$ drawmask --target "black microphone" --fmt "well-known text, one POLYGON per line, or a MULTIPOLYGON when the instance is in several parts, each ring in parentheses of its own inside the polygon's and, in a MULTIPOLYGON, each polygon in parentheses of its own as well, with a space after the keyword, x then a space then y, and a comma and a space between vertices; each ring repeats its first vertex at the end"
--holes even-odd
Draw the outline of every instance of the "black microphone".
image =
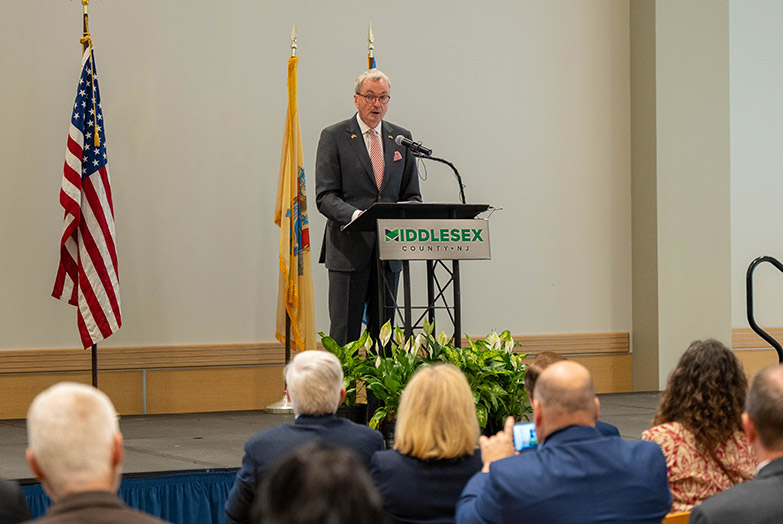
POLYGON ((429 156, 432 154, 432 150, 424 146, 419 142, 415 142, 412 140, 401 135, 397 135, 395 139, 395 144, 403 146, 408 148, 414 153, 420 153, 424 155, 429 156))

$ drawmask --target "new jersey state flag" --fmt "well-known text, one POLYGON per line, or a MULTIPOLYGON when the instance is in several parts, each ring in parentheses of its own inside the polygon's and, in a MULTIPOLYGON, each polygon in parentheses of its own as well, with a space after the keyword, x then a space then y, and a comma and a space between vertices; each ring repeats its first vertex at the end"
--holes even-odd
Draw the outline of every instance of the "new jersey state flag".
POLYGON ((286 341, 286 312, 291 319, 291 339, 299 350, 315 349, 315 329, 309 229, 302 146, 297 105, 297 73, 298 57, 290 57, 288 64, 288 103, 283 142, 274 221, 280 228, 279 255, 279 280, 276 337, 282 344, 286 341))

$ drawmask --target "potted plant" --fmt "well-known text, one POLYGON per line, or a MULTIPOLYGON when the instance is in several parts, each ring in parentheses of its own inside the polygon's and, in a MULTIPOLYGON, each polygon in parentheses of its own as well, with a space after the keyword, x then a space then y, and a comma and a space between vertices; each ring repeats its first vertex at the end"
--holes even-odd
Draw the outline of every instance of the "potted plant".
POLYGON ((490 432, 502 427, 507 416, 527 419, 531 410, 524 387, 524 377, 527 367, 523 362, 526 354, 515 353, 514 348, 518 346, 507 330, 498 335, 494 330, 485 339, 469 340, 471 346, 459 349, 443 332, 436 338, 432 335, 433 326, 425 320, 423 332, 406 340, 400 328, 392 329, 389 322, 382 327, 378 341, 374 343, 366 332, 358 341, 341 346, 321 332, 324 347, 339 357, 344 369, 346 389, 354 400, 347 399, 346 404, 355 403, 356 390, 362 385, 372 391, 384 404, 369 415, 368 424, 375 429, 387 426, 386 433, 392 433, 401 394, 413 374, 421 365, 439 362, 452 363, 464 373, 473 393, 479 425, 490 432), (378 348, 389 347, 388 356, 378 348), (363 347, 366 355, 360 354, 363 347))
POLYGON ((367 364, 365 357, 366 350, 373 343, 366 331, 358 340, 350 342, 343 346, 339 345, 334 339, 321 332, 320 335, 324 348, 336 356, 340 362, 343 370, 343 386, 346 390, 346 398, 338 409, 338 415, 362 424, 367 424, 367 404, 360 402, 361 398, 357 398, 357 393, 361 390, 363 381, 366 375, 365 368, 367 364))

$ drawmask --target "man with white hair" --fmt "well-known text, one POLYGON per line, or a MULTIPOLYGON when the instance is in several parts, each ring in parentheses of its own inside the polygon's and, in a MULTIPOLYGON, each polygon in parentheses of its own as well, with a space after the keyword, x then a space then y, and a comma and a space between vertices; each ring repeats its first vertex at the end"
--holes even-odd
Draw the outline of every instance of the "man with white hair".
POLYGON ((27 413, 28 446, 26 456, 28 464, 53 502, 46 515, 34 522, 49 524, 88 522, 95 524, 155 524, 165 522, 130 508, 116 494, 120 483, 123 455, 123 442, 114 407, 106 394, 90 386, 69 382, 61 382, 40 393, 33 401, 27 413))
POLYGON ((321 350, 311 350, 296 354, 285 369, 286 393, 293 406, 295 418, 294 424, 285 424, 262 431, 251 437, 245 445, 243 461, 225 506, 228 524, 248 522, 249 514, 258 487, 266 473, 277 463, 290 456, 303 444, 316 440, 339 447, 353 450, 364 466, 368 468, 372 454, 376 451, 383 449, 383 439, 380 433, 367 427, 336 416, 335 412, 347 393, 343 387, 343 373, 339 360, 329 352, 321 350))

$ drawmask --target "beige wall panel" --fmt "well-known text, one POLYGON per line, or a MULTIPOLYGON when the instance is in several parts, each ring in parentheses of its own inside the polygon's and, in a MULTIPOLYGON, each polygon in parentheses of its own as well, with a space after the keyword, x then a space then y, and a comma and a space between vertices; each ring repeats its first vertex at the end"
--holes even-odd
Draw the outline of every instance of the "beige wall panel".
POLYGON ((147 414, 223 411, 261 409, 272 403, 281 399, 284 391, 284 384, 281 366, 267 366, 263 367, 250 367, 198 369, 155 370, 147 372, 147 414))
POLYGON ((761 350, 746 350, 734 351, 735 354, 742 363, 744 369, 749 382, 753 379, 758 372, 765 368, 778 365, 778 359, 776 351, 772 348, 761 350))
MULTIPOLYGON (((632 361, 631 354, 618 355, 609 355, 569 356, 569 359, 580 363, 587 367, 591 372, 597 393, 623 393, 632 391, 632 370, 631 372, 632 361)), ((530 364, 534 359, 529 357, 524 360, 524 362, 530 364)))
MULTIPOLYGON (((18 419, 25 418, 27 410, 34 397, 48 387, 62 381, 71 381, 87 384, 91 384, 91 373, 50 373, 48 374, 28 374, 6 375, 0 376, 0 390, 2 394, 0 402, 0 419, 18 419)), ((99 388, 108 395, 121 415, 139 414, 143 413, 142 394, 142 375, 140 371, 128 372, 103 372, 98 375, 99 388)))

